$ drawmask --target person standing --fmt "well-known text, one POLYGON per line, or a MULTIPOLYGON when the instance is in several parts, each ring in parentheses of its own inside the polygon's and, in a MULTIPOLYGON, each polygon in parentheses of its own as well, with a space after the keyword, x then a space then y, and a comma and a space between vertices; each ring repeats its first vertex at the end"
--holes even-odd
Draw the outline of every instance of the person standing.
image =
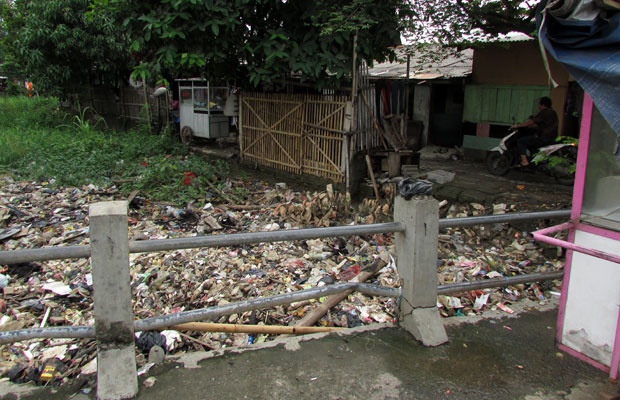
POLYGON ((540 98, 538 106, 539 112, 522 123, 512 125, 510 129, 521 129, 525 128, 530 130, 532 134, 521 138, 517 142, 517 150, 520 157, 520 165, 524 167, 529 166, 529 161, 527 157, 527 149, 533 152, 539 148, 553 143, 558 135, 559 120, 557 114, 552 107, 552 102, 550 98, 545 96, 540 98))

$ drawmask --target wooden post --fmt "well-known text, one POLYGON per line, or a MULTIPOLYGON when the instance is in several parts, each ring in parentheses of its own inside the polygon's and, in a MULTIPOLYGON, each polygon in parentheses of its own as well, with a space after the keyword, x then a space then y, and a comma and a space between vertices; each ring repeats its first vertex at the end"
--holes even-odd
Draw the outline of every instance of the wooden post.
POLYGON ((388 177, 393 178, 401 175, 401 154, 397 151, 392 151, 388 153, 388 177))
POLYGON ((394 221, 403 223, 406 227, 406 231, 395 233, 395 243, 397 259, 397 267, 401 282, 401 290, 402 296, 399 313, 399 324, 426 346, 437 346, 448 341, 447 335, 437 308, 437 273, 439 204, 432 196, 417 196, 407 200, 400 196, 396 196, 394 208, 394 221))
POLYGON ((129 269, 129 252, 127 211, 128 205, 126 201, 113 201, 92 204, 89 211, 90 221, 91 257, 94 292, 94 310, 97 347, 97 400, 113 400, 133 398, 138 392, 138 385, 136 368, 134 331, 129 269))
POLYGON ((147 115, 146 120, 147 118, 147 122, 149 129, 149 133, 152 133, 152 113, 150 99, 149 92, 148 92, 146 83, 144 81, 143 86, 143 91, 145 98, 145 104, 147 115))
POLYGON ((379 192, 372 166, 372 163, 369 155, 367 154, 366 153, 365 158, 369 175, 371 179, 376 199, 379 200, 380 198, 379 192))
POLYGON ((404 89, 404 108, 403 117, 400 122, 400 132, 406 146, 408 139, 408 118, 409 96, 409 90, 410 68, 410 63, 411 55, 407 53, 407 61, 406 66, 407 70, 406 75, 406 81, 404 89))

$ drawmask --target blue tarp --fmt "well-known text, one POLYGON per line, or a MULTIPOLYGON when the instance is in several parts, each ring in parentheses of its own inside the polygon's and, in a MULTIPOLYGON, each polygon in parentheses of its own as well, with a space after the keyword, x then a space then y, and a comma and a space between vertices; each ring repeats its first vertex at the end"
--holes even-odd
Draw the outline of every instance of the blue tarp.
POLYGON ((593 0, 566 0, 553 2, 538 16, 539 36, 546 49, 556 60, 564 65, 567 70, 593 100, 602 115, 616 133, 620 136, 620 10, 600 10, 593 0))

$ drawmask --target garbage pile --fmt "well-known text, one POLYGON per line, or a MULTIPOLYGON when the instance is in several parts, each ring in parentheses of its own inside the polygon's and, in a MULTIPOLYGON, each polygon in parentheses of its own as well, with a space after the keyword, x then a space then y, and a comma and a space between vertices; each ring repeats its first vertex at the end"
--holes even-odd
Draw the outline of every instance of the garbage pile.
MULTIPOLYGON (((366 282, 394 288, 399 288, 392 235, 373 235, 194 249, 129 255, 134 317, 140 319, 274 295, 364 278, 366 282)), ((130 196, 129 238, 136 241, 245 232, 251 232, 389 221, 393 213, 391 199, 367 199, 354 207, 345 196, 328 186, 324 192, 293 191, 284 184, 232 181, 230 186, 243 186, 249 194, 242 204, 215 203, 219 193, 212 193, 212 202, 203 207, 188 206, 180 209, 170 204, 155 204, 135 193, 130 196)), ((0 266, 0 331, 39 327, 94 325, 92 293, 93 285, 89 259, 71 259, 0 266)), ((3 177, 0 186, 0 250, 7 250, 88 244, 88 206, 92 203, 126 198, 114 187, 102 188, 91 185, 78 188, 59 188, 47 183, 17 182, 3 177)), ((505 223, 489 226, 445 229, 439 237, 438 283, 444 284, 563 269, 562 256, 533 242, 526 233, 505 223)), ((39 384, 59 384, 96 371, 96 345, 94 339, 38 339, 0 345, 0 376, 19 383, 33 381, 39 384)), ((167 354, 253 344, 272 339, 272 334, 183 331, 171 329, 163 332, 143 332, 136 335, 138 366, 147 366, 152 348, 164 350, 167 354)), ((444 317, 477 314, 493 311, 510 312, 510 303, 526 297, 543 301, 558 290, 558 281, 473 291, 438 298, 438 307, 444 317)), ((364 324, 396 321, 397 299, 376 297, 353 293, 319 317, 316 326, 333 327, 352 327, 364 324)), ((311 313, 325 298, 221 317, 211 323, 292 326, 311 313)), ((459 217, 520 210, 517 205, 497 204, 491 209, 478 204, 451 204, 441 202, 442 217, 459 217)))

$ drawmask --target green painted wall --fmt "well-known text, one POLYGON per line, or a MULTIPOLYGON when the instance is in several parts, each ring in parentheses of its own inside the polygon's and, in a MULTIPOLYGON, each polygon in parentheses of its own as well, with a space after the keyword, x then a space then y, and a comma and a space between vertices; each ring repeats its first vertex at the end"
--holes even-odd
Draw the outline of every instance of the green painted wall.
POLYGON ((498 85, 466 85, 465 90, 463 120, 475 123, 485 123, 502 125, 510 125, 516 122, 521 122, 537 112, 538 99, 543 96, 550 96, 550 89, 546 86, 520 86, 498 85))

